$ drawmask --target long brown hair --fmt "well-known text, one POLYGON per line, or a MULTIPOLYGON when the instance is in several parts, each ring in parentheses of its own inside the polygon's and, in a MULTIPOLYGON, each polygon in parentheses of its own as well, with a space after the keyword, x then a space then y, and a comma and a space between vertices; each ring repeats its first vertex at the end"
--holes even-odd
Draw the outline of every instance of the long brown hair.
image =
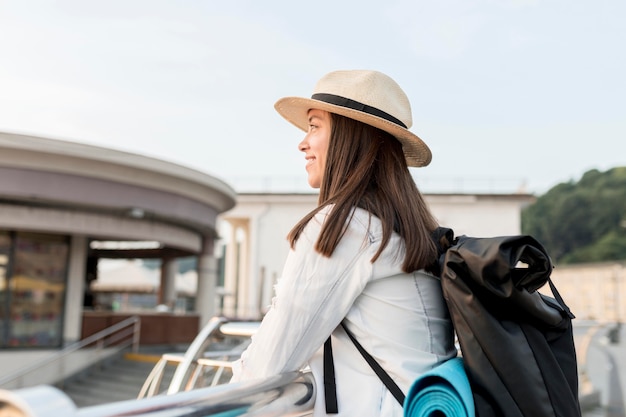
POLYGON ((438 225, 425 202, 408 170, 400 142, 388 133, 366 124, 335 114, 331 113, 331 130, 325 168, 319 194, 318 207, 301 219, 289 233, 288 238, 292 249, 306 225, 321 209, 330 204, 334 206, 322 227, 315 249, 325 256, 330 257, 344 234, 351 214, 354 207, 361 207, 380 219, 383 231, 382 242, 371 263, 378 258, 388 243, 393 230, 397 232, 405 241, 406 253, 402 266, 403 271, 410 272, 429 266, 436 258, 436 247, 430 235, 438 225))

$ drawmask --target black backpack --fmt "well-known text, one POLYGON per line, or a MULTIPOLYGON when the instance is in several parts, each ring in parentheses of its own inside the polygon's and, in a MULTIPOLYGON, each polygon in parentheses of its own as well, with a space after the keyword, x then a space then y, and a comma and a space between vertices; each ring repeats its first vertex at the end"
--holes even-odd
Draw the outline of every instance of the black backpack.
MULTIPOLYGON (((432 234, 441 255, 429 271, 440 277, 444 295, 459 342, 466 372, 472 391, 477 417, 581 417, 578 396, 578 373, 572 325, 573 315, 561 297, 550 278, 553 265, 543 246, 531 236, 524 235, 484 238, 461 236, 455 239, 452 230, 440 227, 432 234), (537 292, 548 282, 554 298, 537 292)), ((397 400, 403 405, 404 395, 392 379, 362 347, 356 339, 348 332, 358 349, 397 400)), ((327 360, 325 348, 325 381, 332 370, 332 358, 327 360)), ((326 401, 337 407, 332 390, 326 390, 326 401)))
POLYGON ((438 263, 444 295, 461 348, 466 371, 472 389, 477 416, 536 417, 546 416, 573 417, 581 415, 578 397, 578 373, 572 325, 574 317, 550 279, 553 265, 544 247, 532 237, 525 235, 485 238, 459 237, 453 240, 451 229, 440 228, 436 232, 442 253, 438 263), (554 298, 537 292, 547 283, 554 298), (451 244, 446 250, 446 241, 451 244))

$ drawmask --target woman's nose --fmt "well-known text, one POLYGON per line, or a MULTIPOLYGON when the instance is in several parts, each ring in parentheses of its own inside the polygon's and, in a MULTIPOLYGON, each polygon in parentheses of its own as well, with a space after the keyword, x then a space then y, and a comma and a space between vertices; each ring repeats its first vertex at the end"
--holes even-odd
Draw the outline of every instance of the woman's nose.
POLYGON ((305 152, 308 148, 309 147, 308 142, 306 136, 305 137, 298 145, 298 150, 305 152))

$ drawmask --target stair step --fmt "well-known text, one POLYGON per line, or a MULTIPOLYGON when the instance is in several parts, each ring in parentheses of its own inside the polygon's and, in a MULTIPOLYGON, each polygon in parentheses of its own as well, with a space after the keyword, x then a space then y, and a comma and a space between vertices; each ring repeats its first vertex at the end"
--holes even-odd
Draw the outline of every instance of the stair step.
MULTIPOLYGON (((145 381, 156 363, 157 355, 147 361, 136 355, 127 354, 94 366, 78 377, 68 380, 60 388, 73 400, 77 407, 82 408, 114 402, 136 399, 145 381)), ((165 367, 161 384, 161 391, 165 390, 169 384, 175 372, 175 366, 165 367)))

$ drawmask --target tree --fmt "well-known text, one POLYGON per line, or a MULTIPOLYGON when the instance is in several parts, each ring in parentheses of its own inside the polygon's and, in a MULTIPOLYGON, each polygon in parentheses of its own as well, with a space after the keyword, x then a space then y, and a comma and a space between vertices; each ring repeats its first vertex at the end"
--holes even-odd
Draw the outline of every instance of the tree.
POLYGON ((556 185, 522 212, 522 229, 523 233, 532 235, 542 242, 554 260, 563 263, 617 260, 626 260, 626 167, 617 167, 604 172, 593 170, 586 172, 577 183, 572 181, 556 185))

